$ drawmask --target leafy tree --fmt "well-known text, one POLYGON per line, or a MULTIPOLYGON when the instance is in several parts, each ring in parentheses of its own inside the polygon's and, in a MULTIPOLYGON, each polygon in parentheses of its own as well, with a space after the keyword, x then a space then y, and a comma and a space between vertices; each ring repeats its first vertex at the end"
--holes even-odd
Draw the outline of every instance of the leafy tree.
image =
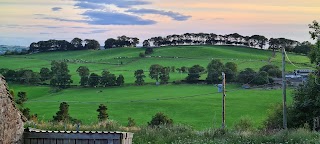
POLYGON ((146 47, 145 54, 148 55, 149 55, 153 53, 154 52, 153 48, 149 47, 147 49, 146 47))
POLYGON ((312 44, 310 42, 306 41, 304 42, 300 45, 297 45, 293 50, 293 52, 298 53, 306 54, 306 55, 310 53, 308 52, 310 52, 312 48, 312 44))
POLYGON ((105 49, 112 48, 116 45, 117 40, 113 38, 110 38, 105 41, 105 46, 104 47, 105 49))
POLYGON ((224 72, 226 76, 226 80, 227 82, 231 82, 235 81, 238 70, 238 67, 236 63, 232 62, 227 62, 225 65, 224 72))
POLYGON ((74 50, 82 50, 83 48, 83 43, 82 45, 83 41, 83 40, 79 38, 75 37, 77 38, 75 38, 70 42, 73 46, 74 50))
POLYGON ((89 67, 83 66, 81 66, 76 70, 81 78, 79 83, 80 83, 81 86, 87 86, 88 84, 89 77, 90 71, 88 68, 89 67))
POLYGON ((231 70, 236 73, 238 72, 238 67, 236 63, 232 62, 228 62, 225 64, 225 68, 227 68, 231 70))
POLYGON ((144 85, 145 81, 144 83, 144 78, 147 76, 144 75, 144 71, 141 69, 136 71, 135 71, 134 75, 136 79, 135 84, 138 85, 144 85))
POLYGON ((274 77, 278 77, 278 78, 282 77, 282 73, 278 66, 272 65, 266 65, 262 67, 261 67, 259 71, 261 71, 259 72, 263 71, 267 72, 269 76, 274 77))
POLYGON ((144 40, 143 43, 143 47, 150 47, 150 42, 148 40, 144 40))
POLYGON ((22 106, 23 108, 24 103, 28 100, 27 95, 27 93, 25 92, 18 92, 18 98, 16 102, 18 104, 22 106))
POLYGON ((67 122, 71 120, 72 119, 69 114, 69 106, 66 102, 62 102, 60 105, 59 110, 56 114, 56 116, 53 116, 53 121, 60 122, 67 122))
POLYGON ((261 85, 269 83, 269 80, 268 73, 264 71, 260 71, 262 72, 259 72, 253 82, 255 83, 253 84, 261 85))
POLYGON ((252 69, 250 68, 246 68, 246 69, 240 72, 238 76, 238 80, 240 83, 244 83, 244 84, 252 82, 253 78, 256 76, 256 72, 252 69))
POLYGON ((101 104, 100 104, 98 109, 97 110, 98 114, 99 112, 98 117, 99 121, 103 121, 108 119, 107 107, 105 105, 101 104))
POLYGON ((98 75, 99 74, 91 73, 89 77, 88 83, 90 87, 97 87, 99 85, 100 81, 100 76, 98 75))
POLYGON ((106 87, 109 86, 115 86, 116 84, 116 77, 115 75, 110 73, 109 71, 105 70, 102 72, 101 81, 102 82, 100 82, 102 86, 106 87))
POLYGON ((310 53, 309 56, 309 57, 311 61, 311 63, 315 63, 316 65, 320 66, 320 26, 318 22, 317 21, 313 21, 313 23, 308 25, 311 30, 309 32, 311 36, 311 38, 315 40, 316 38, 317 40, 316 46, 317 44, 317 46, 312 48, 310 53))
POLYGON ((52 78, 52 74, 49 68, 41 68, 40 71, 40 79, 41 81, 45 81, 51 79, 52 78))
POLYGON ((155 65, 151 65, 149 71, 151 72, 149 74, 150 78, 156 80, 156 82, 158 82, 160 77, 161 71, 163 68, 164 67, 158 64, 153 64, 155 65))
POLYGON ((189 83, 197 83, 200 77, 201 73, 205 71, 204 67, 203 67, 199 65, 196 65, 192 66, 190 69, 189 67, 189 72, 187 78, 186 76, 186 81, 189 83))
POLYGON ((52 78, 50 82, 50 85, 55 86, 62 88, 66 88, 70 86, 70 85, 73 81, 71 79, 71 74, 70 76, 68 66, 66 62, 62 62, 52 61, 51 65, 51 69, 53 77, 52 78))
POLYGON ((35 84, 41 81, 40 78, 40 74, 32 71, 33 70, 21 70, 16 73, 18 73, 18 77, 21 79, 17 82, 19 82, 23 84, 35 84))
POLYGON ((170 71, 170 67, 163 67, 160 71, 160 76, 159 77, 161 85, 162 84, 167 84, 170 78, 169 75, 170 71))
POLYGON ((182 73, 184 73, 188 72, 188 68, 184 66, 183 65, 180 69, 182 73))
POLYGON ((124 84, 124 76, 121 74, 117 77, 116 82, 118 86, 123 86, 124 84))
POLYGON ((152 118, 150 122, 148 122, 148 125, 151 126, 168 125, 172 125, 173 124, 173 120, 168 117, 168 116, 161 112, 157 113, 152 117, 152 118))
POLYGON ((223 64, 220 60, 216 59, 212 60, 208 65, 207 68, 208 74, 206 80, 208 84, 217 83, 219 83, 222 79, 221 80, 221 75, 224 69, 224 65, 223 64))
POLYGON ((89 49, 98 50, 100 49, 100 45, 99 42, 93 39, 87 39, 83 40, 85 41, 85 47, 84 45, 85 49, 89 49))

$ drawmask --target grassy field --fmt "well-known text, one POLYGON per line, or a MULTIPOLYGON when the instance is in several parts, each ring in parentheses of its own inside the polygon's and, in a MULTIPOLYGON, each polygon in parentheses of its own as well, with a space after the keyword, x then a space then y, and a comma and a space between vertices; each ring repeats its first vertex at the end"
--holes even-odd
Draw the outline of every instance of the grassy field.
MULTIPOLYGON (((220 127, 221 123, 221 93, 217 93, 217 88, 212 85, 173 85, 173 84, 157 86, 153 85, 147 85, 142 87, 127 85, 123 87, 107 88, 71 88, 55 93, 53 93, 50 87, 42 86, 26 86, 13 84, 9 84, 10 88, 16 92, 21 91, 27 91, 29 99, 25 106, 30 108, 32 113, 37 113, 40 120, 51 120, 53 115, 58 111, 59 104, 64 101, 68 102, 70 106, 70 115, 75 118, 82 120, 84 123, 89 124, 97 121, 97 111, 98 105, 102 103, 107 105, 110 118, 120 122, 122 125, 126 125, 128 117, 132 117, 140 125, 145 125, 156 112, 163 112, 173 119, 175 123, 180 123, 190 125, 197 129, 205 129, 211 127, 220 127)), ((194 65, 199 64, 205 67, 213 59, 220 59, 225 63, 231 61, 237 63, 240 70, 250 67, 256 70, 267 64, 269 59, 272 55, 271 51, 260 50, 242 47, 226 46, 180 46, 178 47, 167 47, 155 48, 155 51, 150 58, 138 58, 139 52, 144 52, 144 49, 138 48, 124 48, 95 51, 91 50, 81 51, 54 52, 15 56, 0 56, 0 68, 19 69, 23 68, 39 71, 41 67, 50 67, 51 60, 61 60, 65 59, 87 61, 86 63, 80 62, 68 62, 70 71, 74 84, 78 84, 80 79, 75 70, 80 66, 87 66, 91 71, 99 74, 106 69, 117 75, 124 74, 126 84, 133 84, 135 79, 134 76, 134 71, 138 69, 142 69, 147 71, 152 64, 160 64, 164 66, 173 66, 178 67, 185 66, 190 67, 194 65)), ((226 88, 228 89, 226 106, 227 126, 230 127, 239 119, 243 116, 247 116, 251 118, 256 126, 260 126, 266 117, 268 108, 273 105, 281 102, 281 90, 255 89, 244 90, 238 85, 231 85, 226 88)), ((288 54, 292 61, 299 66, 309 65, 309 59, 305 56, 288 54)), ((170 73, 170 81, 181 80, 185 78, 188 74, 170 73)), ((279 52, 276 57, 270 62, 280 67, 281 63, 281 58, 279 52)), ((296 68, 288 64, 286 69, 292 71, 296 68)), ((155 81, 147 77, 145 80, 150 83, 155 81)), ((200 78, 205 79, 205 74, 200 78)), ((290 102, 292 99, 288 96, 290 102)))
MULTIPOLYGON (((217 93, 217 87, 210 85, 173 85, 157 86, 149 85, 141 87, 137 86, 128 86, 124 88, 72 88, 56 93, 51 93, 49 87, 39 86, 35 87, 31 86, 28 87, 19 85, 10 84, 10 88, 17 92, 20 91, 27 91, 29 99, 25 106, 30 108, 31 112, 39 114, 39 120, 51 120, 53 115, 58 111, 59 104, 65 100, 70 106, 70 115, 75 118, 82 120, 85 124, 97 122, 97 114, 96 110, 99 104, 106 104, 108 107, 108 111, 110 118, 119 122, 123 125, 126 125, 128 117, 132 117, 140 125, 145 125, 156 112, 163 112, 173 119, 175 123, 178 123, 190 125, 197 129, 203 129, 211 127, 219 127, 221 123, 221 97, 221 93, 217 93)), ((240 89, 238 85, 229 85, 226 100, 226 106, 227 126, 232 127, 233 123, 238 120, 243 116, 247 116, 251 118, 256 126, 260 126, 266 117, 268 108, 276 103, 280 103, 282 99, 281 90, 253 89, 248 90, 240 89)), ((292 98, 288 96, 290 104, 292 98)))
MULTIPOLYGON (((152 64, 159 64, 165 66, 174 66, 177 68, 183 66, 190 67, 194 65, 199 64, 206 67, 212 59, 220 59, 225 63, 231 61, 237 63, 240 70, 250 67, 256 70, 267 64, 269 59, 272 55, 271 51, 260 50, 249 48, 230 46, 179 46, 175 47, 169 47, 155 48, 155 52, 153 53, 151 58, 138 58, 140 52, 144 52, 144 49, 138 48, 124 48, 94 51, 93 50, 81 51, 52 52, 18 56, 0 56, 0 62, 1 60, 0 68, 21 69, 31 69, 39 72, 41 67, 50 67, 51 60, 61 60, 65 59, 74 60, 80 60, 87 61, 87 63, 75 62, 68 62, 70 72, 74 81, 74 84, 78 84, 80 78, 75 70, 80 66, 86 66, 93 72, 100 74, 105 69, 106 69, 117 75, 123 74, 125 78, 125 83, 134 83, 135 80, 134 75, 134 71, 140 69, 147 71, 152 64), (123 65, 119 65, 122 61, 123 65)), ((310 64, 309 59, 305 56, 290 54, 288 54, 292 61, 296 63, 299 66, 304 66, 300 64, 310 64)), ((188 74, 170 73, 170 81, 180 80, 185 78, 188 74)), ((273 58, 271 63, 278 66, 281 66, 281 58, 279 53, 274 59, 273 58)), ((287 65, 287 70, 292 71, 297 68, 291 65, 287 65)), ((145 82, 155 82, 147 77, 145 82)))

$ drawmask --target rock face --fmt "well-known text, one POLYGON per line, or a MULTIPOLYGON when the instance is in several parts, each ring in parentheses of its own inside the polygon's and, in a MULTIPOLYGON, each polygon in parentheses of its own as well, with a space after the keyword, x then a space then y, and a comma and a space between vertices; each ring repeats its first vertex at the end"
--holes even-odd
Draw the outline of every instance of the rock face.
POLYGON ((0 75, 0 144, 17 144, 22 143, 23 139, 22 139, 24 128, 23 129, 25 119, 24 117, 18 109, 19 108, 16 108, 14 103, 13 98, 9 92, 6 82, 4 79, 4 77, 0 75))

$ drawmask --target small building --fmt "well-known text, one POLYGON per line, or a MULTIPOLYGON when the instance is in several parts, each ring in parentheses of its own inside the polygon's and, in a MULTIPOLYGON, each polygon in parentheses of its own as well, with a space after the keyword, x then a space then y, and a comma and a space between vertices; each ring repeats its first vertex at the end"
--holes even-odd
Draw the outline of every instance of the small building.
POLYGON ((314 70, 306 69, 298 69, 300 70, 296 70, 294 71, 295 75, 299 75, 303 77, 304 76, 308 76, 309 74, 314 72, 314 70))
POLYGON ((25 129, 24 135, 23 140, 24 138, 24 144, 48 144, 52 143, 57 144, 65 144, 63 143, 72 144, 132 144, 133 133, 125 132, 120 132, 98 131, 51 131, 39 130, 30 128, 27 129, 25 129))

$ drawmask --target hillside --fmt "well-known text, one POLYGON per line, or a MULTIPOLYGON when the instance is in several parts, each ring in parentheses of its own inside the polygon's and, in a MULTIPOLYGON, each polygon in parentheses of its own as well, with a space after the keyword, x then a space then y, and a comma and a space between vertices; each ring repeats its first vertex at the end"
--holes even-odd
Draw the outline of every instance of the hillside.
MULTIPOLYGON (((95 50, 38 53, 29 55, 0 56, 1 63, 0 68, 21 69, 19 68, 32 69, 38 72, 41 67, 49 67, 52 60, 67 60, 74 84, 78 84, 80 78, 75 70, 80 66, 86 66, 93 72, 100 74, 104 69, 108 69, 112 73, 117 74, 123 74, 125 78, 125 87, 103 88, 71 88, 57 92, 46 86, 29 86, 13 84, 9 84, 10 88, 16 92, 23 91, 27 91, 29 99, 25 106, 29 108, 32 113, 38 113, 39 120, 50 121, 57 111, 61 102, 67 102, 70 106, 70 115, 78 119, 87 124, 97 121, 97 114, 96 110, 99 104, 103 103, 108 106, 108 112, 111 119, 118 121, 121 125, 126 125, 128 117, 132 117, 136 121, 138 125, 145 125, 156 112, 164 112, 177 123, 190 125, 196 129, 205 129, 213 126, 220 127, 221 123, 221 93, 217 93, 217 87, 210 85, 188 85, 184 84, 178 85, 173 84, 157 86, 151 84, 144 86, 132 86, 135 80, 134 75, 134 71, 138 69, 142 69, 147 71, 151 64, 160 64, 164 66, 174 66, 177 68, 183 66, 190 67, 194 65, 199 64, 206 67, 212 59, 220 59, 224 62, 234 61, 241 70, 249 67, 257 70, 264 65, 268 64, 268 60, 273 53, 270 51, 260 50, 242 47, 228 46, 180 46, 176 47, 167 47, 155 48, 153 53, 150 57, 140 58, 139 53, 145 50, 141 48, 123 48, 94 51, 95 50)), ((277 103, 281 103, 282 98, 280 89, 242 89, 240 85, 232 84, 227 84, 227 100, 226 104, 227 108, 227 126, 232 127, 235 121, 239 120, 242 116, 247 116, 252 119, 256 127, 261 126, 264 119, 266 118, 269 108, 277 103)), ((308 65, 310 60, 305 56, 288 54, 292 61, 299 66, 308 65)), ((188 73, 171 72, 170 75, 170 82, 184 79, 188 73)), ((279 52, 271 63, 280 66, 282 61, 279 52)), ((148 72, 146 72, 147 77, 146 82, 152 83, 156 82, 148 77, 148 72)), ((287 70, 291 71, 296 68, 288 63, 287 70)), ((292 101, 292 97, 288 96, 288 104, 292 101)), ((200 79, 205 79, 205 73, 200 79)), ((290 95, 290 90, 289 88, 288 95, 290 95)))
MULTIPOLYGON (((96 51, 94 50, 72 51, 58 52, 51 52, 28 55, 16 56, 1 56, 0 59, 2 61, 1 68, 18 69, 30 69, 38 71, 43 67, 47 67, 50 68, 50 64, 52 60, 64 60, 68 61, 69 69, 73 79, 76 84, 78 83, 80 78, 76 72, 77 68, 82 65, 87 66, 90 70, 90 72, 94 72, 100 74, 105 68, 116 75, 120 74, 124 75, 126 83, 134 83, 134 79, 133 75, 135 70, 142 69, 147 71, 152 64, 159 64, 165 66, 174 66, 177 68, 183 66, 190 67, 194 65, 199 64, 205 67, 213 59, 220 59, 224 62, 228 62, 231 61, 236 63, 240 70, 250 67, 257 70, 264 65, 268 64, 268 60, 272 56, 272 52, 268 51, 242 47, 230 46, 179 46, 175 47, 168 47, 154 48, 155 52, 148 58, 140 58, 138 53, 144 52, 144 48, 119 48, 96 51)), ((303 64, 309 64, 309 59, 305 56, 290 54, 288 54, 291 60, 299 66, 305 66, 303 64)), ((170 81, 180 80, 185 78, 188 74, 170 73, 170 81)), ((281 67, 281 57, 279 53, 270 63, 281 67)), ((296 68, 291 65, 287 65, 287 70, 292 71, 296 68)), ((152 82, 152 80, 146 77, 146 82, 152 82)))

